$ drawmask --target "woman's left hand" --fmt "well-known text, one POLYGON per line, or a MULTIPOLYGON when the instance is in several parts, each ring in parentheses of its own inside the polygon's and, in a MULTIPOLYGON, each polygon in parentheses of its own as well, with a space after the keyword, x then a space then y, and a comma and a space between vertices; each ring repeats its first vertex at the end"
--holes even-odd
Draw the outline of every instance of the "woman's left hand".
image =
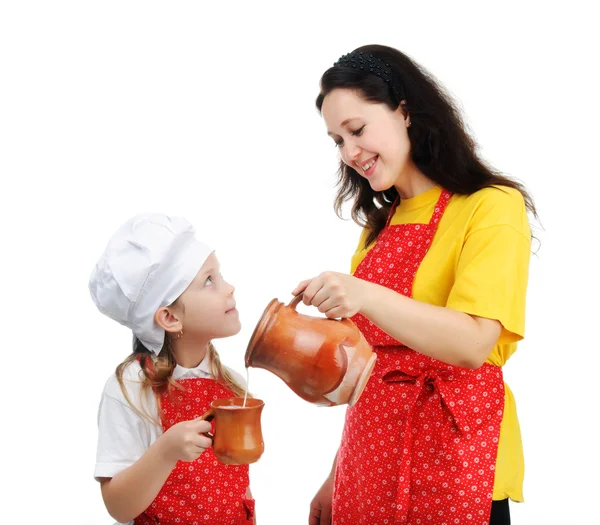
POLYGON ((316 306, 320 312, 324 313, 329 318, 344 318, 351 317, 360 311, 363 305, 365 281, 349 275, 335 272, 325 272, 314 278, 301 282, 292 293, 297 295, 303 292, 303 304, 316 306))

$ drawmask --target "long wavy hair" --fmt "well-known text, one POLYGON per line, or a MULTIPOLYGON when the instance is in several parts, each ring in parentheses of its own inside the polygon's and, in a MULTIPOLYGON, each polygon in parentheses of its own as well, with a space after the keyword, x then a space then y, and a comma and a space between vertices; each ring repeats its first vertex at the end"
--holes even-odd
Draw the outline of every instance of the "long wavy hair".
MULTIPOLYGON (((488 164, 478 155, 476 143, 468 133, 457 105, 430 73, 401 52, 393 48, 379 45, 369 45, 356 48, 356 52, 369 53, 389 65, 392 71, 392 82, 401 83, 405 97, 404 101, 398 100, 391 85, 372 72, 349 67, 333 66, 324 73, 320 82, 320 92, 316 100, 317 109, 321 112, 324 99, 331 91, 341 88, 355 90, 367 101, 386 104, 394 112, 403 101, 403 108, 411 116, 411 126, 407 128, 411 147, 411 158, 417 168, 431 180, 453 193, 467 195, 486 187, 503 186, 517 189, 523 196, 527 210, 537 219, 537 212, 532 198, 522 184, 504 175, 488 164)), ((353 201, 351 216, 356 223, 369 231, 365 247, 373 242, 384 227, 392 205, 398 196, 395 186, 381 192, 374 191, 367 180, 359 175, 355 170, 340 160, 338 175, 337 193, 334 206, 337 215, 342 218, 342 205, 347 201, 353 201)))
MULTIPOLYGON (((166 393, 170 395, 174 389, 184 390, 182 386, 173 379, 173 373, 177 364, 173 350, 170 336, 167 332, 161 352, 157 355, 148 350, 137 338, 134 345, 134 350, 116 369, 115 374, 122 391, 131 408, 140 416, 160 427, 161 403, 161 396, 166 393), (129 398, 123 379, 124 370, 135 361, 139 362, 143 376, 141 383, 140 408, 129 398), (155 397, 158 414, 152 414, 144 404, 144 400, 150 391, 155 397)), ((235 379, 221 361, 217 351, 211 341, 208 346, 208 353, 211 375, 223 386, 231 390, 235 397, 243 397, 246 391, 235 379)), ((176 306, 177 300, 170 306, 176 306)), ((252 397, 249 392, 247 397, 252 397)))

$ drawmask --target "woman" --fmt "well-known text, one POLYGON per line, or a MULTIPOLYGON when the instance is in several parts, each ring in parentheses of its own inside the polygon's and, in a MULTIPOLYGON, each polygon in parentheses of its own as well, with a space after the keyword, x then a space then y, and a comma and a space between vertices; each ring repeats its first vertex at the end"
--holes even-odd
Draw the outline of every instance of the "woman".
POLYGON ((401 52, 386 46, 364 46, 340 58, 322 77, 317 106, 340 153, 340 186, 336 201, 338 215, 345 200, 353 200, 352 218, 365 228, 352 261, 352 276, 329 271, 299 284, 293 294, 303 293, 303 303, 314 305, 329 317, 352 317, 377 353, 377 365, 359 402, 348 408, 341 444, 331 473, 312 502, 309 524, 466 524, 510 524, 508 500, 522 501, 523 454, 514 398, 502 379, 502 367, 524 335, 524 317, 531 239, 527 210, 536 215, 532 200, 521 185, 499 174, 480 159, 454 104, 430 75, 401 52))

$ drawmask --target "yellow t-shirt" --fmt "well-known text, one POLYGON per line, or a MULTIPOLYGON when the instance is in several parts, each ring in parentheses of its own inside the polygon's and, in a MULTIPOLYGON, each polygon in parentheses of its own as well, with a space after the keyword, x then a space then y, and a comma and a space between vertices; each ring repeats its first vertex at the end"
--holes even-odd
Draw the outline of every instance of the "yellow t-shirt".
MULTIPOLYGON (((484 188, 469 196, 455 195, 451 197, 428 252, 417 271, 413 285, 413 299, 500 321, 504 328, 499 340, 486 362, 502 367, 517 348, 517 342, 524 337, 525 304, 531 245, 531 232, 523 198, 519 191, 506 187, 484 188)), ((505 405, 500 434, 493 495, 494 500, 510 498, 514 501, 523 501, 522 489, 524 473, 524 463, 520 430, 514 397, 510 389, 505 384, 505 405)), ((394 214, 391 224, 416 223, 428 223, 442 189, 437 186, 411 199, 403 199, 394 214)), ((362 234, 357 250, 352 259, 352 274, 372 246, 364 247, 367 233, 365 229, 362 234)))

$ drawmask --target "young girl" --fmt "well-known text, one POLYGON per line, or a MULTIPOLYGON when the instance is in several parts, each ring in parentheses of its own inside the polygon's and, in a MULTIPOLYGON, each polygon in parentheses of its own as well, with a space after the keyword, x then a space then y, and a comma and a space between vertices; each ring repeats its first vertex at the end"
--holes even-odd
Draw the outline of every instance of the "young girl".
POLYGON ((106 509, 117 522, 139 525, 161 524, 253 524, 254 501, 250 492, 248 466, 224 465, 217 461, 206 433, 211 430, 211 424, 198 418, 207 411, 212 400, 244 395, 243 380, 222 365, 211 340, 236 335, 241 329, 232 286, 222 278, 214 251, 194 237, 195 230, 185 219, 157 214, 144 214, 130 219, 114 234, 92 273, 89 286, 94 303, 102 313, 131 329, 134 336, 133 352, 107 381, 101 400, 98 417, 99 435, 95 476, 99 480, 106 509))

